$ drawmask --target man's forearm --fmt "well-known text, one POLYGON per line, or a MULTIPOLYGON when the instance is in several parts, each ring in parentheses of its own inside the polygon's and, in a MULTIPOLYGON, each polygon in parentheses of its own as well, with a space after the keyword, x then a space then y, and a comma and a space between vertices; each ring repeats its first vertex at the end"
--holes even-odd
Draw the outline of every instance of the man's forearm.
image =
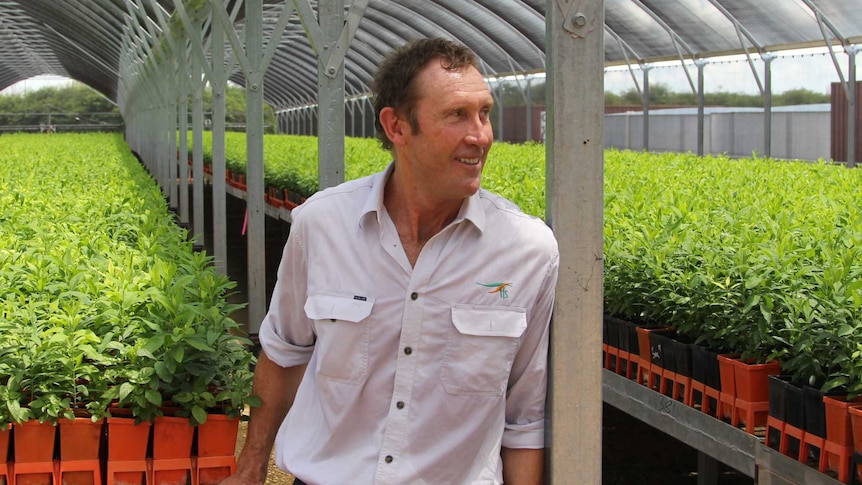
POLYGON ((293 403, 296 393, 305 370, 305 365, 285 368, 281 367, 268 358, 265 353, 261 352, 255 370, 253 393, 261 398, 262 406, 251 409, 246 441, 238 460, 235 477, 242 478, 241 483, 263 483, 267 472, 269 460, 277 432, 286 415, 293 403))
POLYGON ((501 451, 501 455, 503 466, 503 479, 505 485, 543 485, 543 479, 544 455, 543 449, 517 449, 504 447, 501 451))

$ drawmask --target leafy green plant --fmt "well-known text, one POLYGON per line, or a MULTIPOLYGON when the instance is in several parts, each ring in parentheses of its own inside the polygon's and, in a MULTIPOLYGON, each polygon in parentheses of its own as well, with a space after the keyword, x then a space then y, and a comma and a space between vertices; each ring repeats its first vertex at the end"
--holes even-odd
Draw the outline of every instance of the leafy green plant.
MULTIPOLYGON (((780 359, 783 370, 800 380, 823 383, 825 388, 841 386, 862 394, 862 314, 859 307, 862 300, 862 234, 862 216, 854 207, 862 173, 824 162, 812 163, 777 161, 756 156, 746 159, 606 150, 604 162, 604 300, 606 313, 643 323, 667 325, 701 343, 758 360, 780 359)), ((492 147, 483 175, 483 187, 511 199, 529 214, 544 218, 545 191, 545 154, 542 146, 498 143, 492 147)), ((265 137, 264 160, 267 184, 280 184, 307 197, 317 190, 317 138, 274 135, 265 137)), ((391 158, 374 140, 346 139, 346 179, 354 179, 383 169, 391 158)), ((244 166, 245 138, 237 132, 227 138, 229 157, 238 166, 244 166)))
MULTIPOLYGON (((177 397, 206 404, 210 390, 198 391, 197 382, 237 389, 231 402, 240 407, 256 403, 244 378, 253 357, 244 344, 230 334, 238 329, 229 316, 238 307, 227 303, 227 292, 234 284, 216 273, 210 257, 193 251, 185 231, 176 226, 158 187, 117 135, 96 134, 80 135, 55 134, 49 138, 30 135, 4 135, 4 150, 0 152, 0 325, 5 337, 0 344, 0 377, 5 405, 0 405, 0 426, 32 419, 55 422, 61 418, 85 413, 95 420, 126 407, 138 420, 150 420, 165 412, 166 401, 177 397), (98 178, 90 173, 98 165, 98 178)), ((196 407, 185 415, 203 422, 196 407)), ((217 403, 228 398, 213 396, 217 403)))

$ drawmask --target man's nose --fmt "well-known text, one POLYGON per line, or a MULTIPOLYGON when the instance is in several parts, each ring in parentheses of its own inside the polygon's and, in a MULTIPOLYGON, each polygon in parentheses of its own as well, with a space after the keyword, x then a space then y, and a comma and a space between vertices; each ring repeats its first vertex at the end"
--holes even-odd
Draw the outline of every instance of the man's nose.
POLYGON ((465 142, 481 146, 487 146, 493 141, 493 131, 491 126, 487 119, 478 114, 471 117, 467 134, 465 138, 465 142))

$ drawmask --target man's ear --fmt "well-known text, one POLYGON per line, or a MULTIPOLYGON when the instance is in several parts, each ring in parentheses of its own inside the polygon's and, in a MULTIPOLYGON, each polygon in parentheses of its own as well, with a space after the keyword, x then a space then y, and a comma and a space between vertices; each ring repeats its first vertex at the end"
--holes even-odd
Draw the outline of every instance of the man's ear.
POLYGON ((380 123, 389 140, 395 145, 399 145, 403 144, 405 136, 411 133, 410 127, 407 121, 399 117, 395 109, 391 107, 386 107, 381 110, 379 117, 380 123))

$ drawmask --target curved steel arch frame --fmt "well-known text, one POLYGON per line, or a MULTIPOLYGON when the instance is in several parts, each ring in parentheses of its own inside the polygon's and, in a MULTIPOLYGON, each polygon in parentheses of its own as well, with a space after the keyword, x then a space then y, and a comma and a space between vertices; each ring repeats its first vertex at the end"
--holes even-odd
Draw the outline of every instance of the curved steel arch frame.
MULTIPOLYGON (((264 96, 278 111, 317 103, 323 94, 330 99, 363 93, 375 66, 385 54, 406 40, 425 35, 444 35, 464 42, 477 52, 488 76, 549 69, 552 111, 549 115, 549 218, 561 240, 561 254, 570 269, 561 280, 551 360, 552 377, 551 418, 556 420, 549 437, 551 477, 578 477, 585 483, 600 483, 594 454, 569 460, 570 449, 591 450, 600 431, 600 407, 594 402, 600 388, 594 372, 572 372, 572 358, 591 369, 601 338, 593 324, 600 320, 600 300, 601 208, 601 106, 601 66, 626 62, 626 53, 635 53, 640 64, 670 59, 701 60, 717 54, 746 54, 748 46, 738 31, 744 30, 760 56, 785 48, 840 45, 851 58, 850 82, 855 82, 855 47, 862 39, 862 0, 544 0, 369 0, 360 19, 344 0, 0 0, 0 88, 39 74, 57 74, 81 80, 117 103, 126 121, 128 142, 156 176, 174 206, 177 202, 177 184, 185 184, 186 157, 189 99, 202 75, 190 67, 199 62, 207 80, 221 86, 227 78, 246 85, 249 98, 249 264, 252 331, 258 327, 266 306, 262 300, 263 252, 260 245, 263 224, 262 107, 264 96), (345 55, 324 67, 339 67, 322 75, 318 52, 305 34, 317 28, 318 40, 331 47, 338 47, 342 25, 358 19, 354 41, 341 45, 345 55), (189 9, 197 35, 193 37, 176 11, 177 1, 189 9), (273 26, 287 4, 292 7, 285 36, 273 26), (576 392, 569 382, 584 384, 592 392, 576 392), (268 51, 274 56, 268 66, 260 61, 268 51), (301 13, 316 10, 321 14, 315 19, 301 13), (566 414, 572 409, 583 411, 574 417, 566 414), (225 41, 211 41, 218 31, 225 41), (579 326, 588 332, 574 334, 579 326)), ((321 133, 321 144, 343 139, 344 116, 318 110, 319 126, 341 126, 341 132, 321 133)), ((338 165, 320 170, 329 183, 338 180, 338 165)), ((199 113, 193 113, 193 133, 201 131, 199 113)), ((343 150, 322 158, 343 161, 343 150)), ((198 163, 193 164, 193 177, 203 178, 198 163)))

